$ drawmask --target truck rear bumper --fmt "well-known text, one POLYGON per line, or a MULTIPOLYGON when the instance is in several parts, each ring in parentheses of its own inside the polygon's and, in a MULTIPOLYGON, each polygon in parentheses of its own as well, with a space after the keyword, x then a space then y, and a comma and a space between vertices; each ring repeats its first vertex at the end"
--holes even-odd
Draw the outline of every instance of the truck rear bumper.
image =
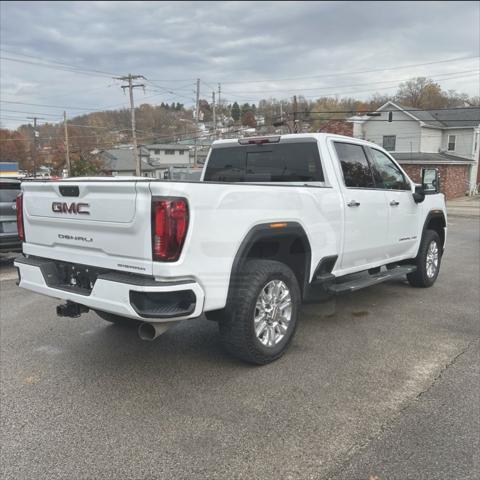
POLYGON ((151 277, 140 276, 111 271, 99 273, 96 277, 91 289, 80 288, 75 286, 59 283, 57 276, 58 267, 56 261, 34 257, 20 257, 13 262, 19 273, 18 286, 48 296, 77 303, 93 309, 152 323, 160 323, 195 318, 202 314, 204 302, 204 291, 198 283, 192 280, 167 281, 163 282, 157 281, 151 277))

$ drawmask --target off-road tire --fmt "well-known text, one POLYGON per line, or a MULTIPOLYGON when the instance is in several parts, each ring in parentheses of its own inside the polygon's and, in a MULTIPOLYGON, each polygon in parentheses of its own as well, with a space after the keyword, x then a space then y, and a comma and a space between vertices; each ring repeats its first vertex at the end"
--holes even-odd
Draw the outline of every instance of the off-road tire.
POLYGON ((226 350, 235 357, 252 364, 263 365, 274 361, 283 355, 288 348, 295 332, 301 301, 301 295, 297 280, 291 269, 281 262, 266 260, 249 260, 236 279, 236 286, 223 315, 219 322, 219 327, 221 340, 226 350), (285 335, 276 345, 269 347, 262 344, 255 334, 254 325, 255 305, 262 290, 271 280, 279 280, 285 283, 290 292, 292 303, 291 317, 285 335))
POLYGON ((417 268, 414 272, 407 274, 407 279, 411 286, 419 288, 427 288, 432 286, 435 282, 438 276, 440 270, 442 254, 442 247, 440 238, 437 232, 430 230, 426 230, 423 235, 417 257, 413 260, 417 268), (429 247, 432 242, 436 242, 438 253, 438 264, 434 276, 429 277, 427 273, 427 256, 429 247))
POLYGON ((126 317, 121 316, 106 312, 95 310, 95 312, 98 316, 104 320, 113 324, 122 326, 127 327, 135 328, 139 326, 142 322, 137 320, 126 317))

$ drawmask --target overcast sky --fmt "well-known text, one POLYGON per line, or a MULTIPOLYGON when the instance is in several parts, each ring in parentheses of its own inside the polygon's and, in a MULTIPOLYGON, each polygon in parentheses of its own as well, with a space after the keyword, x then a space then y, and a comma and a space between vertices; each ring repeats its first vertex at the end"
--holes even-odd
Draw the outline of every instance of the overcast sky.
POLYGON ((113 75, 141 74, 147 77, 145 94, 136 89, 136 103, 165 101, 192 104, 195 78, 201 78, 201 97, 210 99, 212 90, 221 82, 223 98, 233 102, 257 101, 261 98, 286 98, 296 94, 312 98, 327 94, 366 98, 375 92, 394 93, 397 83, 413 76, 430 76, 446 89, 453 89, 479 96, 480 2, 296 2, 1 2, 1 100, 2 126, 14 127, 25 122, 22 118, 34 114, 53 120, 59 118, 65 106, 70 116, 91 110, 127 105, 127 100, 113 75), (69 71, 72 66, 80 71, 69 71))

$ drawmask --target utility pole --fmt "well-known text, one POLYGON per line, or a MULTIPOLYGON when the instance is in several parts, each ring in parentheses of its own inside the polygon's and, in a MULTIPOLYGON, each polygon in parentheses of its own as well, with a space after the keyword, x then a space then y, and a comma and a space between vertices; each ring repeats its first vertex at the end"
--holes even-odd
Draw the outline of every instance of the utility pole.
POLYGON ((44 119, 40 117, 27 117, 27 119, 32 120, 33 120, 33 150, 32 154, 33 166, 33 176, 36 177, 36 170, 37 150, 37 141, 38 133, 36 128, 37 126, 37 120, 44 119))
POLYGON ((65 149, 66 158, 67 176, 70 177, 71 175, 71 168, 69 150, 69 142, 68 135, 67 118, 66 111, 64 111, 64 121, 65 149))
POLYGON ((220 122, 221 127, 223 127, 223 112, 221 102, 221 85, 222 84, 218 83, 218 107, 220 122))
POLYGON ((197 137, 199 129, 198 130, 199 118, 199 107, 200 85, 200 80, 198 77, 196 84, 196 99, 195 120, 195 125, 194 148, 194 168, 197 168, 197 137))
POLYGON ((145 79, 145 77, 141 75, 136 75, 128 74, 127 76, 117 77, 113 77, 116 79, 129 82, 127 86, 126 84, 120 87, 124 90, 128 88, 129 92, 131 115, 131 125, 133 145, 134 158, 136 167, 136 175, 141 177, 141 160, 138 152, 136 132, 135 109, 134 104, 133 89, 136 88, 141 87, 145 89, 145 84, 133 84, 133 81, 139 79, 145 79))
POLYGON ((213 91, 212 94, 212 103, 213 117, 214 135, 214 139, 216 139, 217 126, 216 121, 216 114, 215 95, 215 91, 213 91))
POLYGON ((294 128, 294 133, 299 133, 299 132, 298 117, 297 119, 298 113, 297 97, 298 96, 294 95, 293 100, 293 108, 294 128))

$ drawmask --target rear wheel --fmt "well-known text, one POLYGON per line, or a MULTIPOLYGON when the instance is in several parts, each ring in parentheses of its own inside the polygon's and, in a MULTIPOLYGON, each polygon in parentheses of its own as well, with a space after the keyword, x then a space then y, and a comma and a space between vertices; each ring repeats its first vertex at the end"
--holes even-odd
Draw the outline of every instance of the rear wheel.
POLYGON ((292 270, 282 263, 274 261, 262 260, 253 260, 246 263, 240 275, 239 285, 233 293, 233 297, 226 309, 224 317, 219 322, 220 333, 223 344, 229 353, 247 362, 257 364, 267 364, 281 357, 287 349, 295 332, 301 297, 297 280, 292 270))
POLYGON ((441 261, 441 241, 438 233, 432 230, 426 230, 423 236, 420 246, 418 254, 415 260, 415 264, 417 268, 415 272, 406 275, 411 286, 422 288, 427 288, 432 286, 435 282, 439 273, 441 261))
POLYGON ((106 312, 95 310, 95 312, 100 318, 113 324, 135 328, 139 326, 143 322, 133 319, 106 312))

